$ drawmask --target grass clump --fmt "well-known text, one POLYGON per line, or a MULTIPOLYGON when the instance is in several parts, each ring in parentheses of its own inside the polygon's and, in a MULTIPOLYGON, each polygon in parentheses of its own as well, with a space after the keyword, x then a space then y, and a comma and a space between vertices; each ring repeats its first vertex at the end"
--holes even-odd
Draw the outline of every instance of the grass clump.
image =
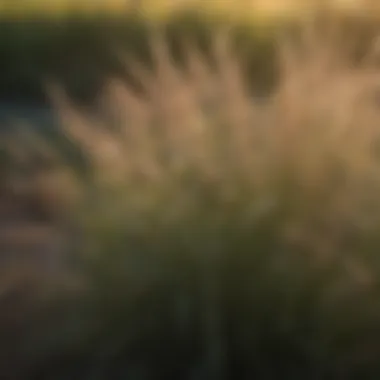
POLYGON ((67 378, 167 378, 311 378, 376 378, 380 373, 377 360, 380 306, 378 302, 379 192, 378 120, 379 108, 377 96, 379 75, 375 56, 369 56, 354 66, 349 51, 338 50, 341 40, 334 34, 325 34, 312 28, 304 31, 302 40, 281 40, 278 62, 280 77, 276 90, 264 99, 252 98, 238 62, 225 34, 219 35, 211 45, 215 66, 210 66, 194 46, 187 44, 184 66, 175 65, 163 39, 153 37, 153 70, 129 58, 126 63, 140 86, 140 93, 117 77, 110 79, 106 90, 97 103, 98 115, 89 114, 79 108, 56 86, 50 87, 50 94, 68 138, 81 150, 89 168, 85 179, 78 175, 75 187, 81 196, 68 216, 80 229, 79 265, 88 285, 73 322, 75 334, 59 346, 52 343, 54 360, 48 355, 40 362, 39 373, 48 378, 67 372, 67 378))

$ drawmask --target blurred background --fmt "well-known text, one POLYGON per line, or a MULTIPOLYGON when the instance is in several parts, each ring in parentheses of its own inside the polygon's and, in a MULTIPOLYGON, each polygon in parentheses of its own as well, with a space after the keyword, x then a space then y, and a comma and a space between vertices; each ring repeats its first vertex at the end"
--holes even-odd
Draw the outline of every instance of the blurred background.
POLYGON ((107 0, 0 0, 0 379, 8 380, 235 379, 377 379, 380 375, 380 70, 380 2, 371 0, 107 0))

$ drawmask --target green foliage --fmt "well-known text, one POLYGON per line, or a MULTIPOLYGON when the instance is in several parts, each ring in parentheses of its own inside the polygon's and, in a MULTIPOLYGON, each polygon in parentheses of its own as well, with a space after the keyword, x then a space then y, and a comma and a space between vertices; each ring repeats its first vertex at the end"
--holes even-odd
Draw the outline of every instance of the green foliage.
MULTIPOLYGON (((128 14, 117 17, 104 16, 84 17, 74 14, 62 19, 30 18, 17 20, 0 18, 0 53, 2 60, 0 86, 0 96, 7 100, 41 101, 44 97, 44 82, 52 78, 61 82, 68 88, 70 93, 79 100, 92 100, 101 89, 107 76, 111 73, 124 75, 131 80, 131 74, 117 55, 120 49, 127 52, 128 56, 136 57, 149 64, 150 60, 149 34, 152 30, 152 22, 137 14, 128 14)), ((266 91, 275 81, 275 67, 272 66, 274 51, 273 26, 264 26, 260 23, 232 22, 232 33, 237 39, 237 50, 244 60, 251 78, 255 79, 256 91, 266 91)), ((208 51, 213 34, 229 22, 224 18, 199 14, 195 12, 182 12, 173 15, 167 20, 158 23, 155 28, 164 29, 172 47, 174 56, 178 59, 183 55, 183 40, 190 40, 200 46, 203 51, 208 51)))
MULTIPOLYGON (((179 11, 171 14, 168 18, 156 21, 153 27, 151 19, 135 13, 130 13, 114 16, 97 14, 89 17, 74 13, 58 19, 35 16, 17 19, 0 17, 0 54, 2 58, 0 85, 0 97, 7 100, 42 101, 45 97, 44 83, 52 78, 61 82, 69 89, 70 94, 79 100, 92 100, 100 92, 109 73, 122 74, 132 82, 132 76, 118 56, 120 49, 126 52, 128 56, 137 57, 147 64, 151 62, 149 36, 152 30, 164 30, 174 55, 179 61, 183 60, 183 42, 189 40, 197 44, 204 52, 209 53, 211 37, 222 28, 229 28, 237 52, 244 64, 250 83, 255 83, 253 91, 260 94, 268 93, 279 79, 275 60, 277 37, 287 31, 300 29, 300 19, 293 19, 270 21, 263 21, 256 18, 230 20, 224 14, 214 15, 193 11, 179 11)), ((361 41, 357 54, 362 55, 367 51, 366 43, 379 32, 378 18, 369 19, 364 17, 341 16, 339 22, 343 27, 347 40, 361 41)))

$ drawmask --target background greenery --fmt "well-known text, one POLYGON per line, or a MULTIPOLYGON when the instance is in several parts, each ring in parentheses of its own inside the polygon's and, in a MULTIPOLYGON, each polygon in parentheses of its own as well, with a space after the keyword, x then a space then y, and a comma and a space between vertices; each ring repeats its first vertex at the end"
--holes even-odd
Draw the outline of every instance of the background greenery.
MULTIPOLYGON (((27 12, 16 18, 3 13, 0 17, 0 50, 1 62, 0 97, 6 101, 42 102, 45 98, 45 83, 51 79, 57 79, 68 87, 72 95, 83 100, 93 99, 101 88, 108 74, 116 73, 128 76, 127 68, 117 55, 118 50, 122 49, 130 56, 135 56, 149 63, 149 42, 147 37, 153 28, 164 29, 172 47, 174 56, 180 58, 184 40, 195 40, 206 52, 209 48, 211 38, 220 27, 228 25, 236 42, 236 51, 245 63, 245 68, 258 93, 266 93, 275 82, 277 75, 274 57, 277 36, 289 29, 299 29, 300 23, 304 23, 308 13, 290 16, 265 17, 252 14, 248 17, 234 16, 234 13, 204 11, 200 10, 175 10, 159 17, 152 12, 129 12, 116 14, 98 13, 92 14, 78 12, 74 10, 57 17, 52 17, 41 12, 29 16, 27 12)), ((344 25, 347 40, 360 40, 359 50, 365 51, 365 44, 377 33, 379 25, 376 13, 369 15, 342 13, 337 16, 344 25)), ((235 12, 239 15, 246 15, 242 12, 235 12)))

